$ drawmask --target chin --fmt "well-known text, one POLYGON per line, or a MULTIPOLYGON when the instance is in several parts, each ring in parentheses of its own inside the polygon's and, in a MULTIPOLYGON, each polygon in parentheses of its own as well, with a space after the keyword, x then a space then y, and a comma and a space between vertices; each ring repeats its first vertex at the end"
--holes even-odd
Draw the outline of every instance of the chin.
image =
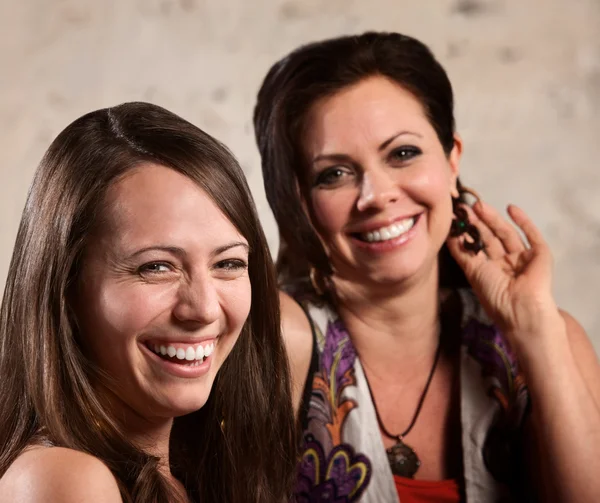
POLYGON ((367 276, 369 280, 376 283, 389 284, 393 284, 405 281, 413 277, 425 268, 425 262, 422 257, 415 256, 411 257, 404 255, 402 256, 391 256, 378 260, 377 264, 356 264, 356 270, 361 274, 367 276))
POLYGON ((150 403, 147 409, 154 411, 161 410, 160 415, 164 417, 178 417, 187 415, 201 409, 206 403, 210 394, 210 389, 190 389, 178 392, 172 391, 157 402, 156 397, 149 397, 149 401, 154 401, 154 404, 150 403))

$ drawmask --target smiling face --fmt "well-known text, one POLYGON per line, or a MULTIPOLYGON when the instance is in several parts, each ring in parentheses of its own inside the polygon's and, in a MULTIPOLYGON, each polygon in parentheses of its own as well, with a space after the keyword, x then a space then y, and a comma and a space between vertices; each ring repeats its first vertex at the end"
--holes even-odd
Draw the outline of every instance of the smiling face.
POLYGON ((456 185, 461 146, 458 139, 450 155, 446 155, 434 129, 427 118, 421 104, 413 95, 397 84, 383 77, 372 77, 317 103, 309 114, 304 144, 309 164, 306 181, 308 189, 307 212, 329 256, 335 272, 340 277, 361 282, 372 281, 379 283, 399 282, 419 274, 430 274, 437 262, 437 255, 448 234, 452 217, 451 194, 457 196, 456 185))
POLYGON ((205 404, 217 372, 232 349, 249 314, 251 299, 251 287, 247 269, 248 259, 248 243, 206 193, 191 180, 173 170, 157 165, 145 164, 132 170, 108 189, 100 227, 87 247, 75 306, 84 351, 93 362, 112 379, 111 395, 117 406, 144 419, 173 418, 199 409, 205 404))

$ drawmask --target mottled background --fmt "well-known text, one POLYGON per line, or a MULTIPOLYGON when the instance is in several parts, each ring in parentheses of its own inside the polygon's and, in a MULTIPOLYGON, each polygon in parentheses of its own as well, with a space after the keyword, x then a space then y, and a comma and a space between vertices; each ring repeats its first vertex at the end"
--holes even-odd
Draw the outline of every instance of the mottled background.
POLYGON ((165 106, 203 128, 229 145, 238 157, 249 178, 272 249, 277 247, 277 233, 263 193, 259 162, 250 125, 255 93, 268 67, 288 50, 311 40, 372 29, 401 31, 427 42, 446 67, 456 90, 458 128, 466 143, 462 178, 499 209, 512 202, 522 205, 538 223, 553 248, 556 265, 555 291, 560 304, 582 321, 600 351, 600 199, 600 166, 600 0, 287 0, 0 0, 0 248, 0 285, 3 285, 21 212, 34 169, 54 136, 75 118, 91 110, 131 100, 146 100, 165 106))

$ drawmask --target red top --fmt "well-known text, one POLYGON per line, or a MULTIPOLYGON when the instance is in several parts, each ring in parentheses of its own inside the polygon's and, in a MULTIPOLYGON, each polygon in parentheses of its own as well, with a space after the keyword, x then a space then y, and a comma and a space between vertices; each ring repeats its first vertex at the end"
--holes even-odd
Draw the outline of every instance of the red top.
POLYGON ((416 480, 395 475, 394 479, 396 487, 401 503, 458 503, 461 501, 460 496, 460 490, 457 481, 453 479, 438 481, 432 481, 416 480))

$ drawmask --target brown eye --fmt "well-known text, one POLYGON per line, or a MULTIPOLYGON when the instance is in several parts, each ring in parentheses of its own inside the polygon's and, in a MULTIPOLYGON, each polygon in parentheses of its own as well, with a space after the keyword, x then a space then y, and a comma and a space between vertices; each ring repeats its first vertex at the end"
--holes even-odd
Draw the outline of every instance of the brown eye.
POLYGON ((333 185, 343 178, 348 175, 347 170, 341 167, 333 167, 325 170, 320 173, 317 177, 315 181, 315 185, 319 185, 324 186, 333 185))
POLYGON ((143 265, 138 269, 138 273, 144 275, 167 273, 172 271, 172 267, 170 264, 162 262, 152 262, 143 265))
POLYGON ((390 154, 390 159, 397 162, 404 162, 410 160, 419 155, 423 153, 418 147, 412 146, 402 146, 393 150, 390 154))
POLYGON ((248 265, 245 261, 238 259, 228 259, 218 262, 215 266, 215 268, 223 270, 240 270, 247 269, 248 265))

